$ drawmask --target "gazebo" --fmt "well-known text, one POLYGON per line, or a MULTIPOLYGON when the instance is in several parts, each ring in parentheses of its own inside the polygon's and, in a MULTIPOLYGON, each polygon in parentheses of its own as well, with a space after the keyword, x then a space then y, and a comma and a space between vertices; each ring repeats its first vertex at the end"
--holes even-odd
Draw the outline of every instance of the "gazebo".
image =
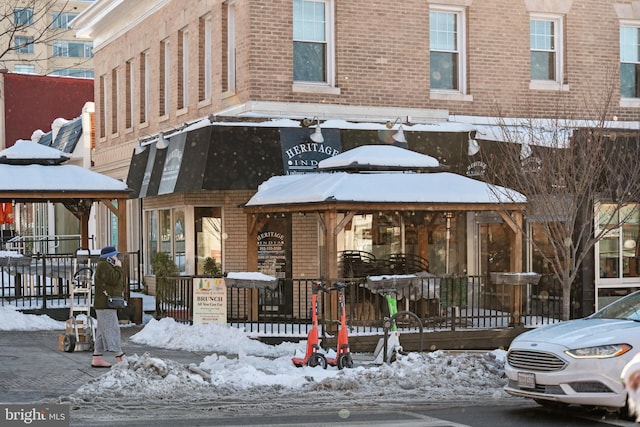
POLYGON ((61 203, 79 219, 80 225, 81 244, 83 248, 88 248, 89 237, 88 232, 89 215, 93 202, 101 202, 118 218, 118 247, 121 252, 127 252, 126 217, 126 202, 130 191, 125 183, 111 177, 94 172, 79 166, 63 163, 69 160, 69 156, 59 150, 42 145, 32 141, 20 140, 13 146, 0 151, 0 203, 37 203, 48 202, 61 203))
POLYGON ((279 213, 316 213, 325 240, 322 269, 327 279, 339 278, 338 264, 337 237, 355 216, 364 212, 416 212, 497 211, 512 232, 510 266, 510 271, 522 271, 522 209, 526 201, 525 196, 512 190, 446 171, 435 158, 392 145, 371 145, 359 147, 320 161, 316 172, 303 174, 272 177, 260 185, 257 192, 243 207, 248 216, 247 258, 249 270, 256 270, 258 266, 257 234, 271 215, 279 213))

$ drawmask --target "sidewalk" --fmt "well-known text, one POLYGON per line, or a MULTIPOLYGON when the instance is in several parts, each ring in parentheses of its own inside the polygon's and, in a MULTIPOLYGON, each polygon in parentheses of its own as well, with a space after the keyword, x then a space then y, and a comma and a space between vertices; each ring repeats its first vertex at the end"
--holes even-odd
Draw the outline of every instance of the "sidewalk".
MULTIPOLYGON (((0 331, 0 403, 32 403, 44 400, 55 399, 59 396, 71 394, 80 386, 105 373, 106 369, 92 368, 90 364, 92 352, 86 351, 78 351, 69 353, 58 350, 58 335, 63 334, 64 330, 58 331, 0 331)), ((121 327, 124 352, 129 355, 149 353, 155 357, 173 360, 187 365, 191 363, 199 364, 210 353, 163 349, 132 343, 128 338, 141 330, 144 326, 121 327)), ((106 353, 105 360, 114 363, 114 354, 106 353)))

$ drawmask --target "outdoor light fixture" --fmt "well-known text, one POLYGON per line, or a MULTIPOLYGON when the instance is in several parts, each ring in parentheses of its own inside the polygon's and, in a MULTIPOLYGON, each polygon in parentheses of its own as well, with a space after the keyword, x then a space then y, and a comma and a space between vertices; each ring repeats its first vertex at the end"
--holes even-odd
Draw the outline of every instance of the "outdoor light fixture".
POLYGON ((320 143, 324 142, 324 138, 321 131, 319 119, 316 115, 312 120, 316 120, 317 124, 315 130, 310 136, 310 138, 313 142, 320 143))
POLYGON ((168 146, 168 141, 167 139, 161 131, 158 135, 158 140, 156 143, 156 148, 159 149, 166 149, 168 146))
POLYGON ((471 132, 469 132, 468 147, 468 156, 472 156, 476 154, 480 151, 480 147, 476 139, 471 137, 471 132))
POLYGON ((403 127, 402 122, 400 118, 397 118, 393 124, 389 120, 386 125, 388 129, 392 129, 395 125, 399 123, 400 125, 398 128, 397 132, 395 132, 392 136, 393 140, 400 143, 407 143, 407 141, 403 132, 403 127))
POLYGON ((146 148, 146 146, 143 146, 140 140, 138 140, 136 146, 134 150, 134 152, 136 155, 140 154, 144 152, 146 148))

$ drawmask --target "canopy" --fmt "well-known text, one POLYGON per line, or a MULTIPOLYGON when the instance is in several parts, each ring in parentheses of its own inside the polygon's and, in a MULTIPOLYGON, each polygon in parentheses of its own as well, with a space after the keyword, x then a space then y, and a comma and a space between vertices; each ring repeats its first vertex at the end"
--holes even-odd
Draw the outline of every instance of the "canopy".
POLYGON ((65 153, 53 148, 47 147, 32 141, 17 141, 15 145, 0 152, 0 202, 36 203, 49 201, 63 203, 81 222, 81 244, 88 248, 88 223, 91 204, 95 201, 100 201, 118 217, 118 246, 121 251, 126 251, 126 200, 129 194, 129 190, 126 184, 116 179, 73 165, 60 164, 69 158, 65 153), (113 204, 114 198, 119 203, 113 204))

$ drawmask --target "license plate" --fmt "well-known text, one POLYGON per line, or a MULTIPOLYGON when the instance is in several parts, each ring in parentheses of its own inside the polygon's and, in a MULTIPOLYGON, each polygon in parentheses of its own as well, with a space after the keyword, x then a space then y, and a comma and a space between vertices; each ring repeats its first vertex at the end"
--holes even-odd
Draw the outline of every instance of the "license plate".
POLYGON ((517 379, 518 377, 518 384, 519 388, 535 389, 535 375, 534 373, 522 372, 518 372, 517 379))

